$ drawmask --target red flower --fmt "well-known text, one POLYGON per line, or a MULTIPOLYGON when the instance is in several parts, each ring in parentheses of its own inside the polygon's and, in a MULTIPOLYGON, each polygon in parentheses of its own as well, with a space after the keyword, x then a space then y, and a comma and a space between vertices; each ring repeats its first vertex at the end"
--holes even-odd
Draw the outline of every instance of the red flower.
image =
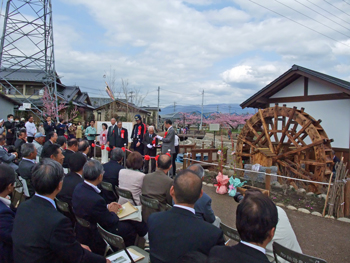
POLYGON ((156 140, 155 138, 152 142, 152 145, 155 145, 156 144, 156 140))
POLYGON ((105 146, 103 144, 101 147, 101 150, 104 150, 105 148, 105 146))
POLYGON ((165 132, 164 137, 165 139, 166 137, 168 133, 169 132, 165 132))
POLYGON ((126 149, 125 148, 125 147, 120 148, 123 150, 124 153, 126 149))
POLYGON ((124 139, 124 134, 125 130, 121 130, 121 138, 124 139))
POLYGON ((106 137, 106 134, 102 134, 102 137, 106 137))
POLYGON ((151 159, 149 155, 145 155, 144 158, 145 161, 149 161, 151 159))
POLYGON ((166 154, 167 155, 170 157, 171 157, 171 155, 168 151, 166 154))
POLYGON ((90 145, 93 147, 97 146, 93 143, 90 145))
POLYGON ((159 156, 158 154, 155 158, 156 161, 158 161, 159 156))
POLYGON ((106 147, 107 152, 108 151, 111 151, 111 148, 110 147, 106 147))
POLYGON ((113 131, 113 135, 115 133, 114 129, 113 131))

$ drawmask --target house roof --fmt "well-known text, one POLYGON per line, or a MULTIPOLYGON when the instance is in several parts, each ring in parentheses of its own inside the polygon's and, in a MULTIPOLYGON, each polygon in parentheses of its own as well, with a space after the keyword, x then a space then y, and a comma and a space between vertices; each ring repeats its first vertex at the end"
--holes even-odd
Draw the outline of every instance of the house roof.
POLYGON ((333 87, 340 90, 342 92, 350 95, 350 82, 322 73, 306 68, 294 64, 291 68, 273 81, 242 103, 239 105, 243 108, 249 107, 258 108, 264 107, 265 105, 264 99, 268 98, 282 89, 297 79, 302 76, 319 81, 325 82, 329 84, 333 87))
POLYGON ((2 93, 0 93, 0 97, 6 100, 15 105, 22 105, 20 103, 16 101, 2 93))
MULTIPOLYGON (((157 111, 158 109, 158 107, 154 107, 142 106, 141 108, 148 111, 157 111)), ((161 112, 161 108, 159 108, 159 112, 161 112)))
MULTIPOLYGON (((151 112, 146 110, 141 107, 139 107, 134 104, 129 102, 128 105, 129 107, 133 107, 135 109, 140 112, 143 112, 147 114, 151 114, 151 112)), ((115 99, 115 101, 110 102, 100 106, 101 107, 96 108, 96 110, 100 110, 101 109, 105 106, 112 103, 117 102, 121 103, 125 105, 127 104, 126 100, 124 99, 115 99)))
MULTIPOLYGON (((9 81, 17 81, 36 82, 43 82, 46 76, 45 72, 43 70, 27 69, 15 69, 1 68, 0 73, 0 80, 4 78, 9 81)), ((61 82, 57 74, 56 72, 56 74, 58 83, 62 83, 61 82)))

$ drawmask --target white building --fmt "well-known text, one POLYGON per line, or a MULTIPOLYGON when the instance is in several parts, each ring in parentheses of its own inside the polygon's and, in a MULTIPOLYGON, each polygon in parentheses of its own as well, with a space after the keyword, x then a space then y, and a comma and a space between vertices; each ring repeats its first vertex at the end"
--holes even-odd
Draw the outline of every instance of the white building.
POLYGON ((330 139, 335 139, 331 146, 339 156, 342 151, 345 161, 350 165, 350 82, 346 81, 293 64, 292 68, 280 76, 241 104, 242 108, 250 107, 255 108, 265 108, 274 106, 276 103, 285 104, 289 107, 296 106, 299 110, 302 106, 307 113, 317 120, 322 119, 321 124, 330 139))

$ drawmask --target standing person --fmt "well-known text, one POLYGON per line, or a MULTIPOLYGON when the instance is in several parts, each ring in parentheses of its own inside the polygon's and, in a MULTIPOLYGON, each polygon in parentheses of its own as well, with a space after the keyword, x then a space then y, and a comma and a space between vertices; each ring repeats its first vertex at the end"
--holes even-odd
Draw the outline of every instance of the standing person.
POLYGON ((228 139, 230 140, 232 135, 232 131, 231 128, 228 128, 228 139))
POLYGON ((63 122, 63 120, 61 117, 59 120, 60 123, 56 126, 57 135, 60 136, 64 136, 66 128, 66 126, 63 122))
MULTIPOLYGON (((158 139, 155 137, 157 136, 154 131, 154 126, 149 126, 148 128, 148 132, 145 134, 143 142, 144 146, 144 151, 145 155, 153 156, 154 157, 156 156, 157 148, 155 147, 158 143, 158 139)), ((144 168, 143 170, 145 174, 148 174, 149 170, 149 160, 144 160, 144 168)), ((156 168, 156 161, 153 157, 151 160, 151 171, 152 173, 155 172, 156 168)))
POLYGON ((38 131, 42 134, 45 135, 45 133, 46 135, 45 130, 43 126, 43 123, 39 123, 38 131))
POLYGON ((162 140, 163 144, 162 145, 162 153, 165 154, 170 150, 170 153, 172 157, 172 162, 173 168, 172 175, 175 176, 176 169, 175 156, 176 152, 175 147, 175 131, 173 127, 172 126, 172 121, 169 119, 167 119, 164 123, 164 125, 167 130, 165 133, 164 137, 162 137, 158 135, 157 136, 158 139, 162 140))
POLYGON ((0 164, 0 262, 5 263, 13 263, 13 250, 12 248, 13 244, 11 235, 15 216, 15 212, 10 208, 11 201, 9 199, 5 198, 14 191, 14 184, 16 180, 16 176, 14 171, 11 167, 6 164, 0 164))
POLYGON ((107 131, 108 125, 106 123, 102 123, 102 131, 99 137, 100 146, 105 146, 104 147, 104 149, 101 148, 101 163, 104 164, 108 162, 108 152, 106 148, 108 146, 107 143, 107 139, 108 129, 107 131))
POLYGON ((115 147, 119 147, 120 148, 124 147, 124 145, 125 143, 127 148, 128 146, 128 133, 127 129, 123 128, 122 125, 122 121, 118 121, 117 124, 117 128, 116 143, 115 147))
MULTIPOLYGON (((47 135, 51 132, 55 132, 54 131, 56 127, 54 122, 52 121, 50 116, 47 116, 46 119, 45 123, 44 121, 44 126, 45 134, 47 135)), ((49 140, 48 135, 46 138, 46 142, 47 141, 49 140)))
POLYGON ((143 155, 144 150, 143 152, 144 147, 143 146, 143 142, 144 134, 145 134, 147 130, 146 126, 142 121, 142 119, 140 115, 135 115, 135 119, 136 123, 133 128, 133 130, 131 136, 132 141, 133 139, 132 146, 133 144, 133 149, 143 155))
POLYGON ((27 133, 27 141, 30 143, 32 143, 34 139, 35 134, 37 133, 37 129, 34 123, 34 119, 32 115, 31 114, 28 118, 28 120, 25 124, 26 129, 27 133))
POLYGON ((69 127, 68 129, 69 139, 74 138, 76 138, 76 129, 77 129, 76 125, 72 123, 69 127))
POLYGON ((4 124, 6 131, 6 145, 12 145, 14 144, 15 136, 15 127, 14 118, 13 114, 9 114, 7 117, 7 121, 4 124))
POLYGON ((58 263, 67 262, 75 262, 79 263, 88 262, 104 263, 110 261, 99 255, 94 254, 90 252, 88 247, 79 243, 74 235, 74 231, 71 222, 68 218, 58 211, 54 200, 57 194, 61 191, 63 182, 64 174, 62 166, 54 160, 46 159, 33 168, 32 180, 36 193, 32 198, 20 205, 17 211, 12 233, 14 257, 15 262, 27 263, 42 262, 58 263))
MULTIPOLYGON (((90 126, 86 128, 85 132, 85 136, 86 136, 90 146, 90 148, 92 148, 91 145, 93 144, 96 137, 97 132, 95 128, 94 129, 95 121, 93 120, 90 121, 90 126)), ((93 151, 92 149, 89 153, 89 157, 92 158, 93 156, 93 151)))
POLYGON ((82 126, 81 122, 78 122, 77 126, 76 135, 76 139, 82 139, 83 126, 82 126))
POLYGON ((111 125, 108 129, 107 138, 107 144, 112 150, 115 146, 116 148, 116 137, 118 132, 116 124, 116 120, 117 119, 113 118, 111 120, 111 125))

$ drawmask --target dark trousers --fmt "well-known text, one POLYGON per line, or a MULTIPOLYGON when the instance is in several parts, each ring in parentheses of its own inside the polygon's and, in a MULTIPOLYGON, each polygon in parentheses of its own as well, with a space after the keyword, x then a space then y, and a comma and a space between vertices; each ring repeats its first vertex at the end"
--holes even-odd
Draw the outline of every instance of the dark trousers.
POLYGON ((138 235, 142 238, 148 231, 147 225, 144 221, 140 222, 130 220, 127 220, 123 221, 119 221, 118 225, 118 229, 116 233, 116 234, 124 238, 125 245, 127 247, 135 244, 136 236, 138 235))
POLYGON ((94 140, 88 140, 90 147, 90 153, 89 151, 88 157, 92 158, 94 155, 94 147, 93 149, 92 145, 94 142, 94 140))
POLYGON ((6 145, 14 145, 14 138, 6 138, 6 145))
POLYGON ((27 135, 27 139, 28 143, 32 143, 34 139, 34 137, 28 137, 27 135))
POLYGON ((138 142, 137 139, 134 139, 133 143, 133 147, 134 151, 136 151, 140 153, 142 155, 144 155, 144 146, 142 142, 140 144, 137 148, 136 146, 138 142))
MULTIPOLYGON (((156 168, 156 160, 153 158, 150 159, 152 160, 146 161, 145 159, 144 163, 144 167, 143 171, 145 174, 149 173, 149 162, 151 162, 151 172, 155 172, 156 168)), ((148 156, 155 157, 156 155, 157 148, 151 149, 145 147, 144 153, 146 154, 144 155, 150 155, 148 156)))

